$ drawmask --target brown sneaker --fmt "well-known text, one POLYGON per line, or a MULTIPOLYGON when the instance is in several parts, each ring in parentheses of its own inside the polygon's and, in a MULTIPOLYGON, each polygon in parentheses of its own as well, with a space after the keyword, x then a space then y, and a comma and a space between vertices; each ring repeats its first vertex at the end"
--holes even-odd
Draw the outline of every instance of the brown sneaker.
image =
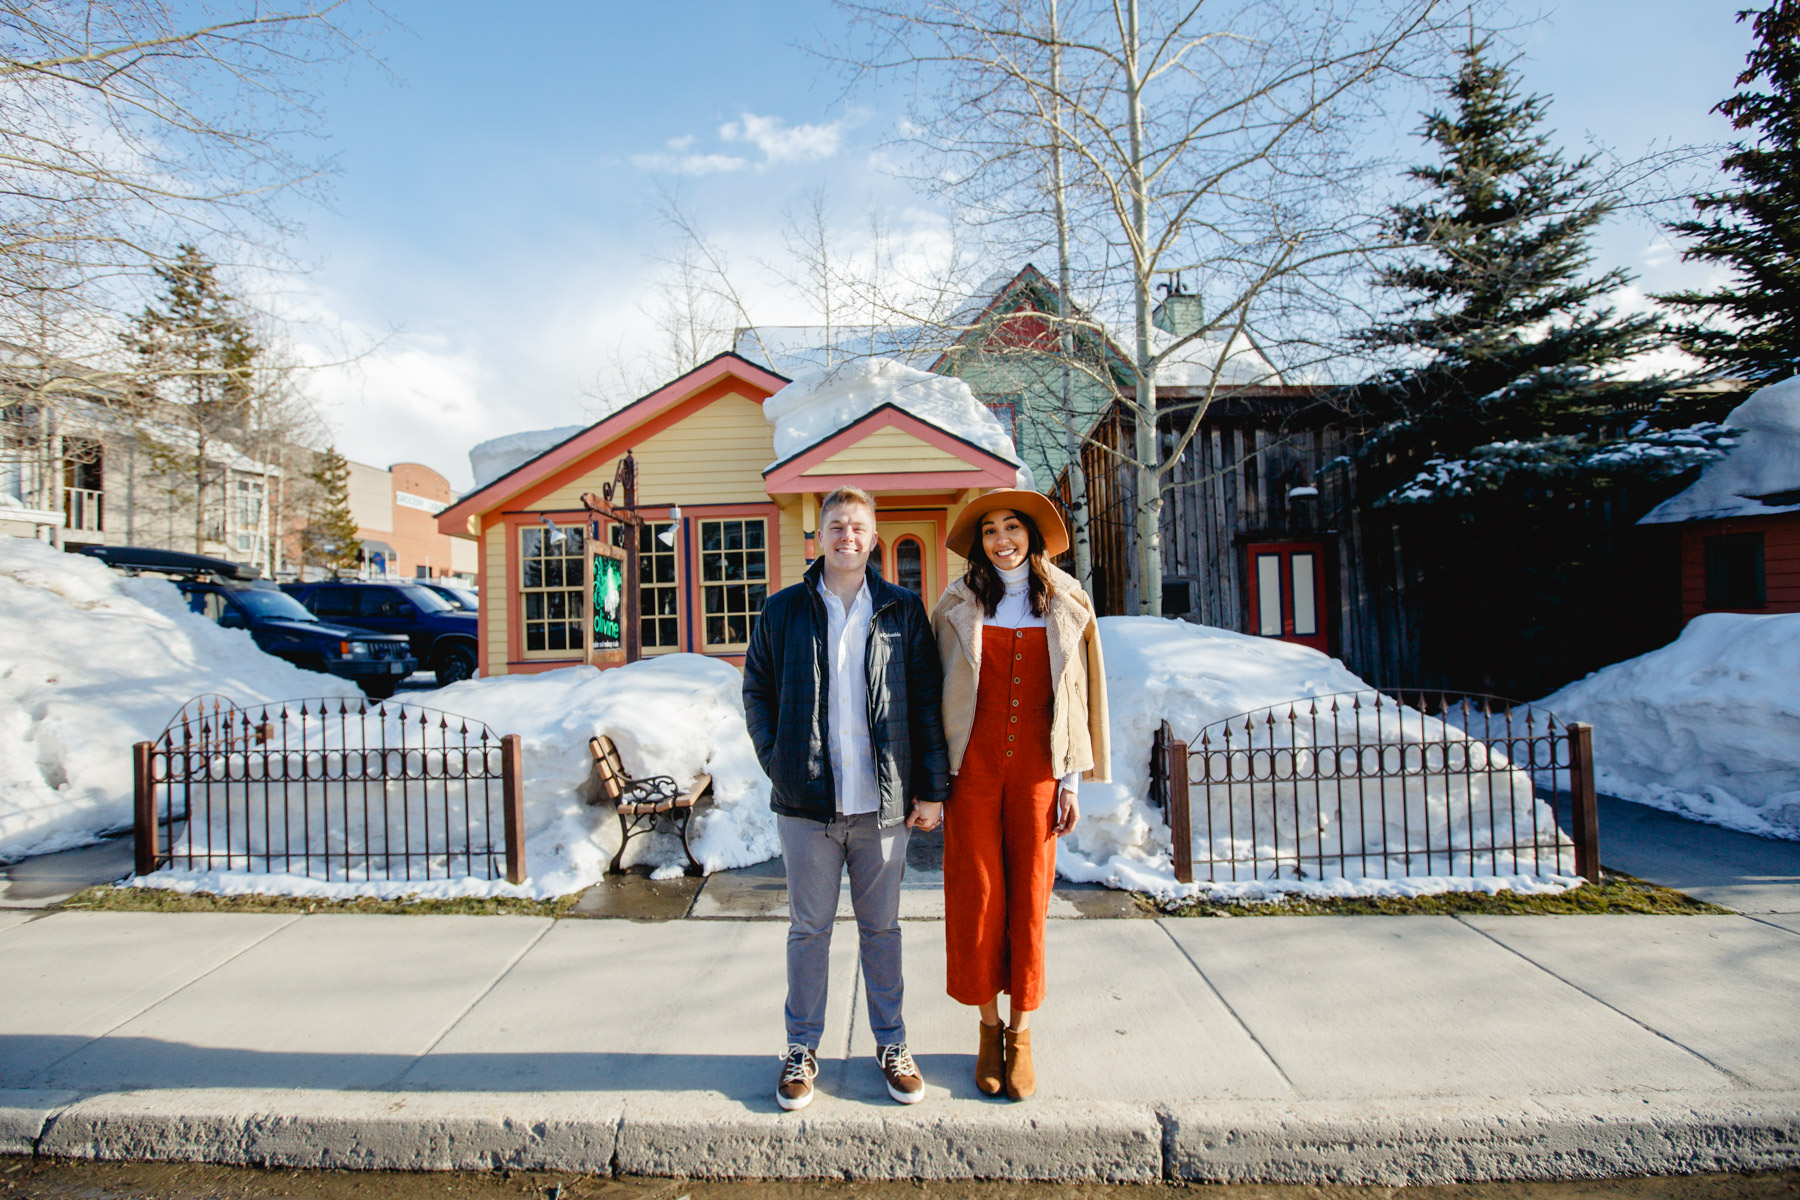
POLYGON ((783 1060, 783 1066, 776 1091, 776 1099, 782 1109, 791 1111, 803 1108, 812 1101, 814 1093, 813 1081, 818 1071, 817 1062, 811 1050, 804 1045, 794 1044, 789 1046, 783 1060))
POLYGON ((877 1060, 882 1070, 890 1097, 900 1104, 913 1104, 923 1100, 923 1079, 904 1042, 877 1047, 877 1060))

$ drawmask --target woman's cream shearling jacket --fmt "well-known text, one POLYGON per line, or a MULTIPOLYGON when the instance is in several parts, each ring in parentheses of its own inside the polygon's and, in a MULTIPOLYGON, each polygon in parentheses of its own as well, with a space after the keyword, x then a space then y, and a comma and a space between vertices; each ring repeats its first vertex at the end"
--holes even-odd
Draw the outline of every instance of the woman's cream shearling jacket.
MULTIPOLYGON (((1104 782, 1111 776, 1105 677, 1098 627, 1091 601, 1072 577, 1046 563, 1050 585, 1045 620, 1051 676, 1055 683, 1051 737, 1052 774, 1059 778, 1077 770, 1087 779, 1104 782)), ((952 773, 959 771, 974 723, 985 611, 965 581, 957 579, 946 590, 933 611, 932 624, 943 672, 942 713, 952 773)))

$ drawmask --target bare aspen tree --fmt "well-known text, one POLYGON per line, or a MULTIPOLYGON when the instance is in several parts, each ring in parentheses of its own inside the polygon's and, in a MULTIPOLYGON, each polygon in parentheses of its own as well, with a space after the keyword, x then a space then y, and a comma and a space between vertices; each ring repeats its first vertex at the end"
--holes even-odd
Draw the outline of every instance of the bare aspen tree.
POLYGON ((1284 382, 1339 299, 1344 270, 1381 237, 1365 192, 1373 163, 1359 151, 1359 136, 1382 117, 1382 86, 1442 60, 1445 28, 1468 14, 1438 0, 1234 0, 916 0, 898 5, 847 4, 876 35, 857 59, 865 70, 906 72, 916 84, 918 127, 968 168, 959 180, 1004 231, 1008 204, 1018 219, 1039 225, 1050 209, 1066 309, 1061 318, 1077 339, 1095 324, 1072 303, 1078 293, 1089 311, 1131 327, 1119 343, 1124 370, 1062 344, 1062 357, 1122 406, 1135 430, 1127 467, 1134 487, 1132 579, 1140 613, 1161 614, 1161 512, 1169 478, 1219 392, 1248 381, 1284 382), (1155 288, 1179 273, 1197 283, 1192 327, 1165 332, 1154 325, 1155 288), (1158 407, 1158 377, 1179 363, 1199 399, 1177 415, 1158 407), (1019 165, 1035 160, 1049 164, 1035 202, 1019 165))

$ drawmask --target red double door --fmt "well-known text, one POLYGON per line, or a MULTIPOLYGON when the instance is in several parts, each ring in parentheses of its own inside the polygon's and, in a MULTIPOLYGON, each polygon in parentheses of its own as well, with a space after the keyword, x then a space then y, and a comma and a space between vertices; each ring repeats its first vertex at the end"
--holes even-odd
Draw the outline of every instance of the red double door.
POLYGON ((1246 547, 1248 575, 1248 613, 1250 633, 1295 642, 1329 652, 1326 615, 1328 611, 1324 546, 1316 542, 1253 543, 1246 547))

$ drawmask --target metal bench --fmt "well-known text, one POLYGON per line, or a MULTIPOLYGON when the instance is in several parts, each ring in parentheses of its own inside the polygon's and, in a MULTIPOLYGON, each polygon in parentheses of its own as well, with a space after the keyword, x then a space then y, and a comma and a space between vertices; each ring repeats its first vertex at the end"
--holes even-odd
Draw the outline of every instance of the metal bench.
POLYGON ((687 874, 701 874, 701 865, 693 855, 689 843, 690 820, 695 808, 712 797, 712 776, 701 773, 684 793, 670 776, 630 777, 624 769, 618 750, 610 738, 602 735, 591 738, 589 744, 602 795, 616 804, 621 833, 621 844, 608 869, 609 874, 621 873, 624 851, 633 837, 654 831, 666 816, 669 829, 680 837, 688 861, 687 874))

